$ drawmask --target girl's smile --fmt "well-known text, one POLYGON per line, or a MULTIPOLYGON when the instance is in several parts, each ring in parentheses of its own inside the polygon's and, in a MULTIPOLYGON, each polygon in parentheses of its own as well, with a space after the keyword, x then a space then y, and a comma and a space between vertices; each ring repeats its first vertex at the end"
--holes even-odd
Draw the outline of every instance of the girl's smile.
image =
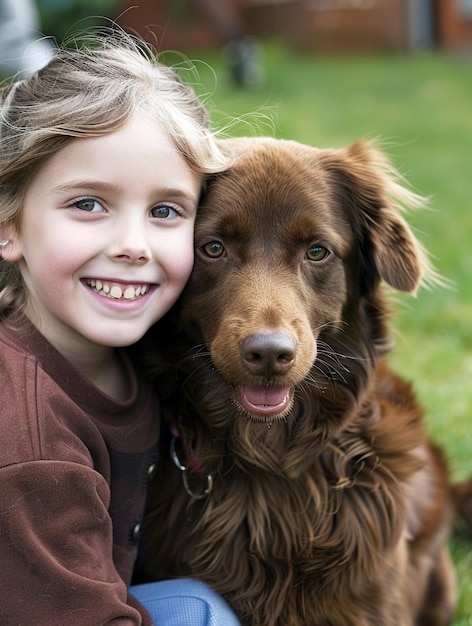
POLYGON ((91 290, 100 295, 108 298, 120 300, 123 299, 128 301, 136 299, 143 296, 148 293, 151 286, 148 284, 132 285, 120 284, 116 281, 112 281, 96 279, 86 279, 85 284, 91 288, 91 290))
POLYGON ((14 235, 8 261, 18 260, 27 293, 27 315, 56 348, 69 355, 75 351, 129 345, 139 339, 173 304, 185 285, 193 264, 193 229, 201 182, 160 126, 145 114, 141 112, 119 130, 103 136, 73 139, 44 163, 26 190, 20 232, 14 235))

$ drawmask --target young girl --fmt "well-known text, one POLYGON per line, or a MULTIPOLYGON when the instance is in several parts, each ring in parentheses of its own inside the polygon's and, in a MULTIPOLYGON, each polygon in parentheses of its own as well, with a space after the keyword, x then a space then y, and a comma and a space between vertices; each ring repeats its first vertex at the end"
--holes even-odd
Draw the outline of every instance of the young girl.
POLYGON ((239 623, 220 597, 197 581, 171 581, 129 588, 136 559, 147 484, 154 477, 159 429, 159 404, 152 392, 136 374, 123 348, 137 341, 176 301, 190 273, 193 261, 193 228, 203 174, 221 170, 226 164, 217 149, 205 111, 193 92, 141 45, 124 35, 98 40, 93 46, 58 50, 55 58, 34 76, 1 90, 0 181, 0 249, 2 258, 0 300, 0 381, 3 397, 0 409, 0 624, 98 626, 106 624, 229 625, 239 623), (151 615, 136 598, 146 603, 151 615))

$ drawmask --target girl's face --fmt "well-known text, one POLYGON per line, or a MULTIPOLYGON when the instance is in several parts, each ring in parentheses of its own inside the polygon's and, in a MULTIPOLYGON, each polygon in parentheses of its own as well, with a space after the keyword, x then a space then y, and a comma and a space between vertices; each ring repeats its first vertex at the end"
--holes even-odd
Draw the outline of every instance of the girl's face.
POLYGON ((65 355, 84 354, 101 346, 125 346, 136 342, 155 321, 168 311, 183 289, 193 266, 193 229, 202 178, 193 172, 163 130, 143 114, 135 117, 120 130, 101 137, 74 139, 46 162, 32 179, 24 200, 21 231, 13 236, 13 243, 3 255, 8 261, 18 261, 27 291, 27 315, 45 336, 65 355))

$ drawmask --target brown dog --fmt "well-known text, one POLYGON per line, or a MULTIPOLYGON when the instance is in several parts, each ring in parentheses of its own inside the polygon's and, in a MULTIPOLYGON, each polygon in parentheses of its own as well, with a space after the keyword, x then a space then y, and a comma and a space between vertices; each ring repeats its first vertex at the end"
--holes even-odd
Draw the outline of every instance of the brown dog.
POLYGON ((418 199, 400 185, 385 157, 371 145, 359 143, 342 150, 319 150, 293 142, 264 139, 242 139, 225 142, 236 158, 229 171, 210 180, 196 223, 196 267, 179 306, 165 319, 153 368, 171 422, 162 453, 160 477, 154 484, 146 526, 146 572, 153 579, 184 575, 201 578, 227 597, 243 623, 252 626, 437 626, 451 623, 455 602, 454 575, 445 545, 454 515, 446 467, 439 451, 427 443, 422 415, 409 386, 390 372, 382 357, 391 346, 381 279, 397 290, 414 294, 427 267, 424 254, 398 210, 400 205, 416 204, 418 199))

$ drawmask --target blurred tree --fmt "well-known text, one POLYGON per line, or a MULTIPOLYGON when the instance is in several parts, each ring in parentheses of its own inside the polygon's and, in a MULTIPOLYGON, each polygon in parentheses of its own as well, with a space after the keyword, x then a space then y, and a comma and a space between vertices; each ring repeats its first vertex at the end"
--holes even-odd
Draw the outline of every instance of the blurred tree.
POLYGON ((119 3, 118 0, 37 0, 39 10, 44 33, 55 37, 58 41, 62 41, 64 37, 103 23, 103 18, 115 17, 117 7, 119 3))

